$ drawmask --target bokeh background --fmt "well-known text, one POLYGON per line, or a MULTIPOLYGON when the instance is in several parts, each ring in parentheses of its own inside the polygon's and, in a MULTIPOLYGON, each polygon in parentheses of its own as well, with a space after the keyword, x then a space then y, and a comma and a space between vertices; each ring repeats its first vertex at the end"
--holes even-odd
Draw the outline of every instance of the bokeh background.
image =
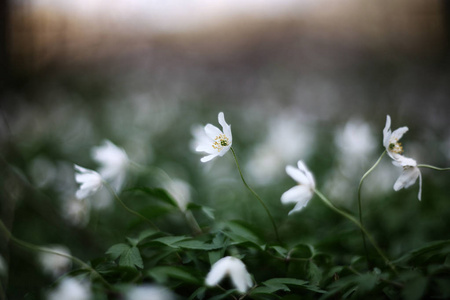
MULTIPOLYGON (((343 262, 352 254, 361 254, 359 231, 313 199, 306 210, 286 218, 289 207, 283 207, 279 200, 282 193, 295 184, 284 172, 285 166, 304 159, 315 176, 318 187, 338 205, 356 214, 356 192, 359 179, 382 152, 382 131, 388 113, 393 119, 393 128, 408 126, 410 130, 402 140, 406 155, 422 163, 445 167, 450 165, 450 6, 447 1, 402 0, 369 2, 356 0, 208 1, 125 1, 3 0, 1 4, 0 85, 1 218, 17 237, 38 244, 64 244, 85 261, 101 256, 112 244, 120 242, 134 228, 130 218, 105 195, 92 199, 86 216, 73 213, 73 196, 76 186, 73 177, 73 163, 93 169, 97 167, 90 156, 91 149, 107 139, 124 148, 131 160, 142 167, 129 171, 125 186, 165 186, 163 180, 145 172, 145 166, 157 167, 169 177, 183 181, 185 196, 192 202, 212 208, 217 220, 244 220, 262 230, 268 239, 273 237, 264 212, 243 187, 230 154, 209 164, 200 164, 200 155, 192 152, 192 132, 197 124, 217 123, 217 113, 223 111, 233 130, 233 143, 248 181, 269 205, 285 241, 312 243, 322 250, 341 253, 343 262)), ((392 257, 432 240, 449 239, 450 214, 448 189, 450 178, 448 174, 424 169, 423 201, 417 201, 418 184, 396 193, 391 189, 400 172, 385 158, 380 167, 366 180, 363 193, 367 227, 392 257)), ((0 247, 8 267, 6 290, 11 299, 37 299, 53 279, 43 275, 33 253, 8 244, 4 236, 0 247)), ((177 214, 154 216, 160 226, 173 233, 187 233, 177 214)), ((218 224, 199 212, 197 217, 202 228, 214 227, 218 224)), ((129 206, 146 207, 141 201, 129 206)))

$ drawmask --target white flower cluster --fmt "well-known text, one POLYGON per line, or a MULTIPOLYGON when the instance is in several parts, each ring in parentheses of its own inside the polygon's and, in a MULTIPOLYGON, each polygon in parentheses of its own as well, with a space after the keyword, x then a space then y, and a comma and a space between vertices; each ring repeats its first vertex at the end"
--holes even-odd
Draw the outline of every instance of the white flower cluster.
POLYGON ((394 190, 397 191, 403 188, 407 188, 414 184, 419 177, 419 188, 418 199, 421 200, 422 186, 422 178, 421 173, 418 167, 417 168, 417 163, 414 159, 403 156, 403 149, 399 141, 405 132, 406 133, 408 131, 408 127, 402 127, 395 130, 391 133, 391 119, 389 115, 387 115, 386 124, 383 130, 383 144, 386 149, 387 153, 392 159, 392 163, 403 170, 402 173, 395 183, 394 186, 394 190))
POLYGON ((92 158, 100 165, 99 172, 81 167, 82 166, 74 165, 76 173, 75 178, 76 182, 81 185, 76 193, 76 197, 81 200, 89 197, 96 193, 103 185, 104 180, 108 181, 115 190, 120 190, 124 182, 127 168, 129 161, 127 154, 123 149, 118 147, 108 140, 105 140, 102 146, 94 147, 91 152, 92 158))

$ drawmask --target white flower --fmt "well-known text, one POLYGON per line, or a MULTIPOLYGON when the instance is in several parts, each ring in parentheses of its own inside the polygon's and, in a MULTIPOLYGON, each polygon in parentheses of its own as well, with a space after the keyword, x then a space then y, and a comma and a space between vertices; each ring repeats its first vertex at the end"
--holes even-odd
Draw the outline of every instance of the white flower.
POLYGON ((398 156, 396 160, 392 161, 394 165, 403 169, 402 173, 397 180, 394 185, 394 190, 397 191, 403 188, 407 188, 414 184, 419 177, 419 188, 418 199, 421 200, 422 186, 422 179, 421 172, 417 166, 417 162, 413 159, 402 156, 398 156))
MULTIPOLYGON (((42 267, 44 272, 51 275, 56 278, 56 277, 60 276, 70 270, 72 263, 70 258, 63 256, 55 254, 44 252, 40 252, 38 258, 39 261, 42 267)), ((65 255, 70 255, 70 250, 64 246, 60 245, 53 245, 55 246, 46 247, 46 249, 65 255)))
POLYGON ((47 300, 62 300, 60 299, 69 300, 87 300, 91 299, 91 293, 90 288, 88 284, 81 283, 78 279, 70 278, 64 278, 55 290, 51 291, 47 296, 47 300))
POLYGON ((298 163, 298 169, 291 166, 287 166, 286 169, 287 174, 300 184, 296 186, 283 193, 281 197, 281 202, 284 204, 296 203, 295 207, 288 213, 291 214, 298 211, 305 207, 314 194, 315 186, 315 181, 311 172, 307 168, 301 159, 298 163))
POLYGON ((132 288, 126 292, 126 299, 129 300, 171 300, 175 299, 174 295, 171 291, 166 288, 160 286, 154 285, 143 285, 141 286, 137 286, 132 288))
POLYGON ((207 286, 214 286, 218 284, 226 275, 230 276, 233 284, 239 292, 244 293, 251 287, 253 286, 253 282, 249 273, 247 272, 245 264, 239 259, 231 256, 227 256, 219 260, 213 264, 209 273, 208 273, 205 281, 207 286))
POLYGON ((89 220, 90 210, 90 206, 88 201, 83 200, 79 200, 73 197, 72 197, 63 202, 61 207, 63 218, 68 221, 72 225, 78 227, 83 227, 87 224, 89 220))
POLYGON ((403 149, 401 145, 401 143, 397 142, 400 140, 404 133, 408 132, 408 127, 401 127, 392 132, 391 131, 390 126, 391 128, 391 120, 389 115, 387 115, 386 124, 384 129, 383 130, 383 144, 386 149, 387 152, 390 157, 395 160, 396 159, 403 153, 403 149))
POLYGON ((92 148, 91 152, 91 156, 95 161, 101 165, 99 171, 101 175, 105 180, 110 181, 112 186, 116 191, 120 189, 125 179, 126 171, 129 161, 128 157, 124 149, 118 147, 109 140, 105 140, 101 146, 92 148))
POLYGON ((232 142, 231 126, 226 123, 223 112, 218 113, 218 119, 219 123, 222 127, 223 131, 222 131, 214 125, 208 124, 204 127, 204 134, 202 135, 196 134, 195 138, 197 145, 195 151, 208 153, 209 155, 205 156, 201 158, 201 162, 205 162, 209 161, 218 156, 222 156, 231 148, 232 142))
POLYGON ((95 171, 84 168, 74 164, 74 167, 77 172, 75 175, 75 180, 80 186, 76 193, 76 197, 81 200, 90 196, 94 194, 98 189, 102 187, 102 178, 99 173, 95 172, 95 171))

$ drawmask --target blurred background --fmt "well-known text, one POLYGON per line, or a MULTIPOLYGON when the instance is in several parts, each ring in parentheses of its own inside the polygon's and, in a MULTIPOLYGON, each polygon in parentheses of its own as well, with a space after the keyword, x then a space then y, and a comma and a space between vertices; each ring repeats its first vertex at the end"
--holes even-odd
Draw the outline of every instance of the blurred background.
MULTIPOLYGON (((192 152, 192 131, 195 125, 210 123, 217 125, 217 114, 222 110, 233 131, 233 143, 248 181, 268 203, 286 241, 310 241, 325 250, 331 245, 336 248, 336 234, 345 228, 346 239, 354 235, 354 243, 340 245, 343 254, 360 241, 353 227, 313 200, 307 210, 286 219, 290 207, 280 206, 279 195, 295 184, 284 172, 285 166, 303 158, 315 175, 318 186, 337 204, 356 213, 355 193, 359 179, 382 152, 382 131, 388 113, 393 119, 392 129, 407 125, 410 130, 402 140, 406 155, 424 163, 445 167, 450 165, 450 5, 448 1, 403 0, 387 1, 329 0, 167 1, 145 0, 119 1, 90 0, 3 0, 0 5, 0 89, 1 219, 19 238, 38 244, 65 244, 76 255, 88 260, 102 255, 111 244, 120 242, 131 227, 121 226, 131 220, 111 207, 112 199, 97 199, 87 204, 90 212, 72 203, 76 187, 73 177, 72 163, 96 169, 89 151, 107 139, 124 148, 130 159, 141 166, 155 166, 188 186, 185 193, 191 202, 213 208, 218 220, 242 219, 256 227, 269 226, 264 213, 241 185, 231 154, 205 165, 199 162, 201 155, 192 152)), ((450 216, 447 187, 450 179, 448 174, 424 170, 423 202, 417 202, 418 184, 396 193, 391 189, 400 171, 385 158, 383 165, 368 178, 364 190, 368 227, 393 257, 433 239, 448 239, 450 216)), ((9 267, 7 291, 12 299, 39 297, 42 286, 52 282, 49 278, 40 276, 40 268, 30 253, 2 242, 1 250, 9 267)), ((165 186, 161 181, 136 169, 130 172, 125 185, 165 186)), ((176 217, 165 216, 159 221, 169 232, 183 233, 184 227, 176 217)), ((201 227, 213 226, 205 215, 198 216, 201 227)))

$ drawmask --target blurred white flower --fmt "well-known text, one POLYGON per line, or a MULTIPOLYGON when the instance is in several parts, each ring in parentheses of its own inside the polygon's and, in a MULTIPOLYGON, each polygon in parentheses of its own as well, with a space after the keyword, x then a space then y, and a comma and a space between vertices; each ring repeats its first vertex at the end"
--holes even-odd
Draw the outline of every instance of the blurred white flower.
POLYGON ((63 279, 56 289, 48 293, 47 300, 87 300, 91 299, 91 294, 90 287, 88 284, 80 282, 80 281, 74 278, 69 277, 63 279))
POLYGON ((81 200, 86 198, 94 194, 98 189, 102 187, 103 182, 102 178, 99 173, 92 170, 87 169, 77 165, 73 165, 76 171, 75 178, 76 182, 81 185, 80 186, 76 193, 76 197, 81 200))
MULTIPOLYGON (((55 278, 60 276, 69 271, 72 265, 71 259, 67 257, 55 254, 44 252, 39 252, 38 259, 43 269, 44 273, 51 275, 55 278)), ((46 247, 46 249, 65 255, 70 255, 70 251, 67 247, 60 245, 56 245, 52 246, 46 247)))
POLYGON ((223 132, 218 128, 214 125, 208 124, 204 127, 204 131, 201 135, 199 132, 194 132, 194 136, 196 145, 195 151, 200 152, 205 152, 210 154, 201 158, 201 162, 205 162, 209 161, 218 156, 223 156, 231 147, 232 143, 232 139, 231 126, 226 123, 223 112, 218 113, 218 120, 220 125, 222 126, 223 132))
POLYGON ((315 181, 311 172, 307 168, 301 159, 298 163, 298 169, 291 166, 287 166, 286 169, 287 174, 300 184, 296 186, 283 193, 281 197, 281 202, 284 204, 296 203, 295 207, 289 212, 289 215, 300 210, 305 207, 314 194, 315 186, 315 181))
POLYGON ((143 285, 137 286, 132 288, 126 292, 126 299, 129 300, 171 300, 176 299, 174 295, 171 291, 166 288, 160 286, 154 285, 143 285))
POLYGON ((414 184, 419 177, 419 188, 418 199, 421 200, 422 186, 422 178, 420 170, 417 166, 417 162, 413 159, 402 156, 398 156, 396 160, 392 161, 394 165, 403 169, 401 174, 395 183, 393 189, 397 191, 403 188, 407 188, 414 184))
POLYGON ((61 208, 62 210, 62 215, 64 219, 68 221, 72 225, 78 227, 84 227, 88 223, 90 214, 90 209, 89 202, 82 199, 81 200, 71 197, 63 203, 61 208))
POLYGON ((391 131, 391 119, 389 115, 387 115, 386 124, 384 129, 383 130, 383 144, 386 149, 387 152, 390 157, 395 160, 396 159, 403 153, 403 149, 401 145, 401 143, 397 142, 400 140, 404 133, 408 132, 408 127, 401 127, 392 132, 391 131))
POLYGON ((306 125, 298 120, 298 113, 283 113, 274 118, 270 119, 268 126, 268 133, 266 139, 254 147, 245 166, 250 176, 260 185, 266 185, 281 177, 285 165, 297 157, 308 157, 313 150, 314 136, 314 132, 311 127, 306 125))
POLYGON ((0 276, 6 276, 8 272, 8 267, 6 262, 2 255, 0 255, 0 276))
POLYGON ((239 259, 231 256, 227 256, 219 260, 212 266, 210 271, 207 275, 205 282, 207 286, 214 286, 218 284, 226 275, 230 276, 232 282, 235 287, 239 292, 244 293, 251 287, 253 286, 253 282, 249 273, 247 272, 245 264, 239 259))
POLYGON ((104 179, 110 182, 112 187, 117 191, 121 188, 124 182, 126 174, 128 163, 129 165, 129 159, 124 149, 118 147, 109 140, 105 140, 101 146, 96 147, 92 148, 91 152, 91 156, 96 162, 100 164, 99 172, 104 179))
POLYGON ((338 130, 335 135, 335 143, 338 147, 339 167, 343 174, 351 178, 358 176, 365 162, 369 159, 376 147, 377 143, 375 138, 371 131, 370 125, 367 123, 360 120, 351 120, 346 123, 344 127, 338 130))
POLYGON ((182 180, 178 179, 172 179, 170 180, 169 180, 164 183, 164 187, 170 195, 174 198, 178 205, 181 211, 185 212, 188 204, 189 204, 191 195, 190 194, 190 188, 189 184, 182 180))

